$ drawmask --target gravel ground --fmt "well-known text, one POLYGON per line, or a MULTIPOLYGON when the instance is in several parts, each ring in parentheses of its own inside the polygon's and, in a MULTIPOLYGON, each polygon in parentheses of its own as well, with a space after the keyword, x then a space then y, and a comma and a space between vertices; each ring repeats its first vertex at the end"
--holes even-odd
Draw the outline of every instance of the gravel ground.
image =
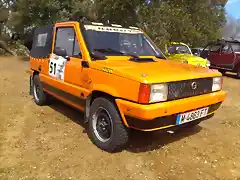
POLYGON ((0 64, 0 176, 1 180, 24 179, 28 180, 37 179, 56 179, 63 180, 67 179, 86 180, 112 180, 116 179, 123 180, 127 179, 142 180, 172 179, 189 180, 199 179, 206 180, 220 179, 227 180, 240 179, 240 80, 235 79, 231 74, 224 78, 224 88, 227 92, 228 96, 224 103, 213 118, 202 123, 196 127, 177 134, 169 134, 158 131, 150 133, 134 132, 129 145, 126 149, 121 152, 112 154, 104 152, 94 146, 88 138, 83 122, 83 115, 79 112, 62 103, 57 101, 49 106, 40 107, 34 104, 33 100, 28 94, 28 69, 29 65, 27 61, 22 61, 18 58, 0 57, 0 64))

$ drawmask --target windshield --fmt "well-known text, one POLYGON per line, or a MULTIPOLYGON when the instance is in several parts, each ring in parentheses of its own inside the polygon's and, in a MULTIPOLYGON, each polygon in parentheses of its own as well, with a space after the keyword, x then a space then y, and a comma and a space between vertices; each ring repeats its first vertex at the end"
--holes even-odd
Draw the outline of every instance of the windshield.
POLYGON ((101 26, 85 25, 85 35, 89 50, 92 52, 99 52, 107 56, 124 56, 128 55, 133 56, 156 56, 165 59, 161 52, 152 41, 148 38, 139 30, 132 29, 120 28, 101 26))
POLYGON ((191 49, 191 50, 193 54, 197 53, 198 55, 198 49, 191 49))
POLYGON ((168 49, 168 53, 171 54, 191 54, 191 53, 188 47, 184 45, 180 44, 173 44, 169 46, 168 49))

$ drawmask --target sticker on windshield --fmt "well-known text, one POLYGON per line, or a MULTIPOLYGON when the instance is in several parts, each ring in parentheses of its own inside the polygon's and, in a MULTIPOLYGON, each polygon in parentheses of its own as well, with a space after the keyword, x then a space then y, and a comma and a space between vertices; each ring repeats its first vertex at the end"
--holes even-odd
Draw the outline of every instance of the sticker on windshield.
POLYGON ((88 30, 100 31, 105 32, 116 32, 121 33, 136 34, 141 34, 139 33, 143 34, 143 32, 139 30, 134 29, 122 28, 111 27, 103 26, 88 25, 84 25, 85 29, 88 30))

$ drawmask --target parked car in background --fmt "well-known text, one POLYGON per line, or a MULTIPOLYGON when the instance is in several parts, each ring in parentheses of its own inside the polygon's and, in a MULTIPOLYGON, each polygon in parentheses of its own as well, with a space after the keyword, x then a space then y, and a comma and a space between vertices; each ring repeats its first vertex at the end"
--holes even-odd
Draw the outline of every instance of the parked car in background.
POLYGON ((175 60, 183 62, 183 63, 195 65, 197 66, 208 67, 210 66, 210 62, 207 61, 209 60, 193 55, 193 54, 191 50, 187 44, 180 42, 171 42, 170 45, 166 45, 165 48, 165 53, 167 57, 167 59, 171 60, 175 60))
POLYGON ((191 48, 192 54, 196 56, 200 56, 200 54, 203 49, 204 48, 195 47, 197 48, 191 48))
POLYGON ((236 40, 217 40, 219 41, 212 42, 207 45, 204 49, 200 56, 209 60, 211 65, 210 66, 211 68, 218 69, 224 75, 227 71, 237 73, 237 76, 240 80, 240 42, 236 40), (209 50, 204 50, 207 49, 209 50))

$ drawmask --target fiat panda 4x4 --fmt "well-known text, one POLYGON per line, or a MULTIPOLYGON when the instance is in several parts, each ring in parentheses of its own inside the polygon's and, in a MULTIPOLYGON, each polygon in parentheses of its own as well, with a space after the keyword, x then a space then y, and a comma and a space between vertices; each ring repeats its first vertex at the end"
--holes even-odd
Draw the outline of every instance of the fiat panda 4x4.
POLYGON ((43 27, 35 28, 32 46, 30 53, 30 94, 33 95, 35 103, 41 106, 47 103, 50 97, 52 96, 80 110, 84 111, 85 122, 88 123, 88 134, 93 143, 101 149, 109 152, 118 151, 124 147, 128 142, 130 129, 134 129, 144 131, 153 131, 162 129, 181 128, 185 126, 193 126, 204 120, 209 119, 221 105, 225 98, 226 94, 222 89, 222 80, 221 73, 205 68, 177 62, 164 59, 159 49, 141 29, 134 27, 124 27, 115 24, 111 24, 76 22, 61 22, 43 27))

